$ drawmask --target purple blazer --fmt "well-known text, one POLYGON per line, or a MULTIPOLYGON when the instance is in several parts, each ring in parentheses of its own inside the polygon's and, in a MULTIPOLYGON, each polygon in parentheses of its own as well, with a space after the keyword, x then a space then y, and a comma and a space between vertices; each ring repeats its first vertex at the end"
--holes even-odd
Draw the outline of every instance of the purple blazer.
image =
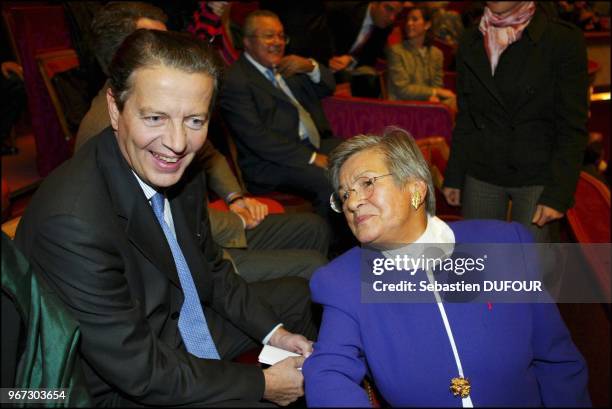
MULTIPOLYGON (((370 304, 361 302, 359 266, 362 250, 357 246, 314 273, 310 283, 313 300, 324 307, 321 329, 312 355, 304 362, 305 392, 308 406, 371 406, 366 393, 360 385, 366 373, 370 376, 385 401, 392 406, 429 406, 462 407, 461 399, 452 395, 449 389, 451 378, 458 376, 456 364, 440 313, 435 303, 402 303, 370 304)), ((528 304, 444 303, 445 308, 459 353, 465 376, 470 379, 472 390, 470 396, 475 407, 484 406, 591 406, 587 388, 587 369, 583 358, 574 345, 555 304, 528 304)), ((533 242, 525 228, 516 223, 472 220, 450 223, 457 243, 518 243, 533 242)))

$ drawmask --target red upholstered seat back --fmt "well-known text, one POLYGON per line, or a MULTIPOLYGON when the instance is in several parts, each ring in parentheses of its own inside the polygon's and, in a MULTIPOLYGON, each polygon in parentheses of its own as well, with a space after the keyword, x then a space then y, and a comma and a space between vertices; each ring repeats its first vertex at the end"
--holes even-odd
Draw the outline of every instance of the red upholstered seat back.
POLYGON ((610 242, 610 190, 605 184, 594 177, 584 172, 581 172, 575 195, 575 206, 567 211, 567 217, 573 232, 577 241, 581 243, 605 243, 610 242))
MULTIPOLYGON (((567 211, 567 218, 575 239, 580 243, 610 243, 610 190, 605 184, 585 172, 581 172, 575 195, 575 206, 567 211)), ((597 250, 585 245, 582 249, 583 254, 588 263, 603 294, 609 301, 611 290, 610 269, 609 260, 603 260, 597 250)))
POLYGON ((425 159, 430 166, 430 171, 432 175, 434 186, 436 202, 436 215, 446 221, 454 221, 462 219, 460 208, 448 205, 442 193, 443 178, 450 152, 450 148, 443 137, 435 136, 418 139, 416 141, 425 159))
POLYGON ((415 139, 425 138, 431 135, 443 136, 449 146, 452 133, 453 121, 450 109, 441 103, 414 101, 390 101, 368 98, 344 97, 334 96, 323 99, 323 107, 332 129, 333 134, 342 138, 349 138, 359 134, 368 133, 379 133, 386 127, 392 125, 398 126, 410 132, 415 139))
POLYGON ((10 215, 10 190, 7 182, 3 176, 1 179, 1 219, 3 223, 10 215))
POLYGON ((37 59, 41 61, 41 65, 45 72, 48 78, 52 78, 57 74, 68 70, 75 67, 79 66, 79 62, 78 57, 74 49, 61 49, 42 53, 37 55, 37 59))
POLYGON ((57 74, 79 66, 79 59, 74 49, 69 48, 67 49, 52 50, 37 54, 36 58, 42 78, 53 106, 57 115, 64 137, 68 141, 74 138, 69 128, 63 106, 58 96, 57 91, 52 81, 53 77, 57 74))
POLYGON ((71 48, 69 31, 65 20, 63 7, 59 5, 48 6, 8 3, 2 5, 2 11, 9 26, 10 36, 14 41, 24 73, 24 78, 28 101, 28 105, 32 120, 32 126, 36 143, 38 173, 43 177, 72 155, 70 145, 65 139, 58 119, 47 91, 36 64, 35 55, 48 49, 71 48))

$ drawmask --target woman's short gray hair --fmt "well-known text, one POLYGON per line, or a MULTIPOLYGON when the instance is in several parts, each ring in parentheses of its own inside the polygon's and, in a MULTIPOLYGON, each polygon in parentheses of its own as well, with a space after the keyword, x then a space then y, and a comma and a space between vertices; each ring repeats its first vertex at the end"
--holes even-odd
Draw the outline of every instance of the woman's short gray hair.
POLYGON ((409 132, 397 127, 387 127, 382 135, 358 135, 345 141, 333 150, 330 155, 329 174, 333 188, 336 192, 340 184, 339 179, 340 170, 343 165, 350 157, 359 152, 371 149, 377 150, 384 155, 387 168, 393 175, 396 184, 401 187, 411 180, 422 180, 427 186, 426 209, 427 213, 433 216, 435 212, 435 192, 429 167, 414 139, 409 132))

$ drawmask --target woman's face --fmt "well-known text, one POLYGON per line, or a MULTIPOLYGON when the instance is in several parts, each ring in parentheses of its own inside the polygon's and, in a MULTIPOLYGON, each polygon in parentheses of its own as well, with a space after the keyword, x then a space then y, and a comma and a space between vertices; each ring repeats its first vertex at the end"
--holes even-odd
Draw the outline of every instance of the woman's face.
MULTIPOLYGON (((355 236, 361 243, 385 247, 395 244, 408 243, 412 241, 410 222, 415 213, 410 206, 410 186, 403 189, 397 186, 393 175, 377 179, 374 183, 369 197, 365 194, 351 191, 343 207, 343 211, 349 226, 355 236)), ((340 182, 339 193, 357 188, 360 181, 390 173, 383 156, 378 150, 370 149, 354 154, 341 167, 339 175, 340 182)))
POLYGON ((406 20, 405 29, 405 34, 408 39, 412 39, 422 37, 423 39, 427 31, 431 26, 431 22, 426 22, 424 18, 420 9, 414 9, 409 12, 406 20))

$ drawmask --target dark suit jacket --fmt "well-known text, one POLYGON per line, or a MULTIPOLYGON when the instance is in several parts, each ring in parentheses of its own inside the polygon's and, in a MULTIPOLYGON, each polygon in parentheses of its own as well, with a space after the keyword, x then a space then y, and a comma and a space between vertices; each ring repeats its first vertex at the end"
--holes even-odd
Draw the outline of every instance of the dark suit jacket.
MULTIPOLYGON (((299 116, 298 111, 284 92, 273 85, 243 54, 229 69, 221 89, 219 101, 223 117, 235 137, 239 155, 239 162, 246 179, 252 179, 254 175, 262 179, 266 178, 266 164, 271 163, 296 168, 307 166, 313 150, 301 143, 298 132, 299 128, 299 116)), ((322 138, 331 137, 331 129, 320 102, 322 98, 331 94, 335 88, 335 82, 331 73, 325 66, 319 64, 321 75, 320 83, 314 84, 306 74, 295 75, 284 79, 294 96, 310 114, 322 138)))
POLYGON ((459 110, 445 177, 445 186, 462 188, 466 174, 483 181, 502 186, 520 186, 545 185, 538 202, 563 212, 571 206, 587 139, 588 82, 586 49, 582 32, 569 23, 549 18, 538 8, 532 20, 525 30, 521 39, 507 48, 501 57, 493 78, 484 46, 483 37, 477 27, 468 30, 460 42, 457 58, 458 79, 457 84, 459 110))
MULTIPOLYGON (((332 35, 332 45, 333 55, 342 55, 349 54, 349 51, 356 40, 362 26, 368 6, 369 2, 326 2, 327 21, 332 35)), ((358 61, 358 66, 364 65, 375 66, 376 62, 378 58, 384 58, 384 49, 388 36, 391 31, 392 27, 382 29, 374 26, 371 35, 360 51, 352 55, 354 59, 358 61)))
MULTIPOLYGON (((264 380, 261 368, 222 361, 200 359, 186 353, 178 327, 178 312, 184 299, 171 252, 163 233, 135 177, 120 152, 112 130, 108 127, 101 135, 87 144, 71 159, 47 177, 31 201, 20 223, 16 237, 17 246, 29 258, 36 273, 42 274, 57 291, 81 326, 82 336, 81 353, 84 359, 86 375, 95 405, 125 405, 125 399, 142 404, 170 405, 197 404, 240 398, 257 401, 263 396, 264 380)), ((221 251, 212 241, 205 204, 205 184, 200 169, 189 169, 180 182, 168 191, 177 238, 191 271, 200 297, 205 307, 214 310, 254 338, 261 340, 278 322, 277 317, 254 297, 246 284, 221 257, 221 251)))

